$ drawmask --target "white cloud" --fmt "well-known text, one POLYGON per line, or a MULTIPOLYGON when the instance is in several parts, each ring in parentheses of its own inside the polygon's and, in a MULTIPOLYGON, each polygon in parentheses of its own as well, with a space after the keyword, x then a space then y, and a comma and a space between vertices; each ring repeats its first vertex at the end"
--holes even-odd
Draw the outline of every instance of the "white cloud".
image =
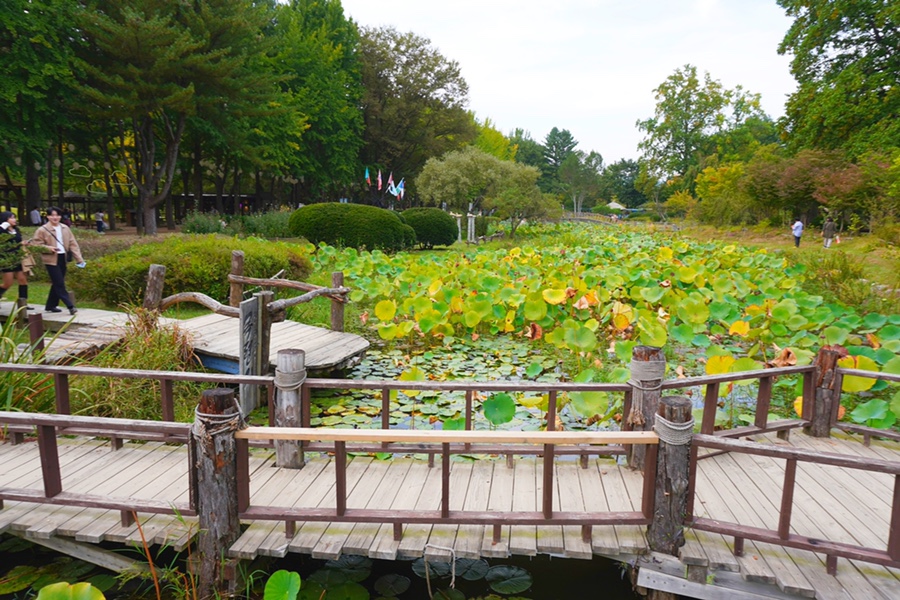
POLYGON ((628 3, 612 0, 560 0, 551 4, 529 0, 458 0, 452 3, 408 0, 342 0, 345 13, 363 26, 392 26, 430 39, 446 58, 457 61, 470 89, 470 106, 480 120, 488 118, 505 133, 522 127, 540 142, 553 126, 570 130, 582 150, 597 150, 610 162, 624 157, 636 158, 640 134, 634 122, 651 116, 654 108, 653 89, 678 68, 689 63, 731 88, 741 84, 746 90, 761 93, 765 110, 774 117, 782 116, 785 97, 796 87, 788 68, 789 58, 777 55, 777 46, 791 22, 773 2, 758 0, 646 0, 628 3))

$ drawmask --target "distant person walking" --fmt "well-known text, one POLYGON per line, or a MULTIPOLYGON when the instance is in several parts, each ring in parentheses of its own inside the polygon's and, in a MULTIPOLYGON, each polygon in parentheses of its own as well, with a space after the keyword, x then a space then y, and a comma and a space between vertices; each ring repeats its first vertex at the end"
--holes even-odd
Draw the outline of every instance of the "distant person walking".
POLYGON ((30 221, 32 226, 40 226, 42 223, 42 219, 41 214, 38 208, 34 207, 29 214, 30 221))
POLYGON ((834 237, 836 232, 836 224, 833 219, 834 218, 828 216, 824 225, 822 233, 824 241, 824 248, 830 248, 834 237))
POLYGON ((803 232, 804 226, 801 220, 798 218, 795 223, 791 226, 791 230, 794 238, 794 243, 795 247, 799 247, 801 238, 803 232))
POLYGON ((105 215, 102 210, 98 210, 94 216, 95 224, 97 233, 104 234, 104 219, 105 215))
POLYGON ((65 284, 65 280, 67 268, 67 258, 70 253, 78 268, 84 268, 86 264, 83 258, 78 244, 70 228, 61 222, 63 215, 62 210, 57 207, 50 207, 47 211, 48 223, 37 229, 31 242, 32 245, 40 247, 42 252, 41 256, 51 281, 51 288, 45 306, 45 312, 55 313, 62 312, 58 305, 61 301, 68 309, 71 315, 77 314, 77 310, 68 293, 65 284))

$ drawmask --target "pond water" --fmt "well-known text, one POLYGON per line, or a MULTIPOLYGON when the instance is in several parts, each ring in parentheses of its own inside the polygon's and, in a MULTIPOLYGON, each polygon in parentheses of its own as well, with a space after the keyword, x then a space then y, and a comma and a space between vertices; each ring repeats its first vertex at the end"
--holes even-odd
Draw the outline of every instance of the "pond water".
MULTIPOLYGON (((542 555, 535 557, 515 557, 508 559, 458 560, 453 573, 448 563, 428 564, 431 590, 434 598, 453 600, 565 600, 595 598, 610 600, 633 600, 640 597, 631 590, 626 571, 620 563, 599 557, 589 560, 560 559, 542 555)), ((254 576, 256 583, 251 592, 242 596, 261 598, 263 586, 269 575, 280 569, 298 572, 304 583, 299 600, 319 600, 323 590, 328 590, 324 599, 363 600, 383 598, 402 600, 420 600, 429 598, 429 582, 425 577, 425 563, 422 559, 390 561, 348 557, 335 561, 317 560, 305 555, 290 555, 282 559, 261 559, 243 567, 244 572, 254 576)), ((155 598, 152 584, 132 582, 123 589, 117 586, 112 573, 4 534, 0 539, 0 600, 22 600, 35 596, 35 588, 59 581, 90 581, 105 591, 106 597, 120 599, 155 598), (10 585, 18 580, 21 585, 10 585)), ((168 551, 154 558, 158 568, 173 567, 182 570, 181 557, 168 551)), ((178 600, 178 596, 170 589, 162 594, 165 599, 178 600)))

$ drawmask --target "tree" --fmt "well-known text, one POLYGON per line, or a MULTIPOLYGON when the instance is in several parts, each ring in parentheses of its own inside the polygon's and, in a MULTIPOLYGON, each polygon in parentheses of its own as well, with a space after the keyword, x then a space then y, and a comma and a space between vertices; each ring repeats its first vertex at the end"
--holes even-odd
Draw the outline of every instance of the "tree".
POLYGON ((457 63, 444 57, 430 45, 430 41, 411 33, 399 33, 394 27, 379 28, 365 28, 361 30, 360 54, 364 92, 362 99, 365 128, 362 156, 364 164, 377 165, 408 178, 419 172, 428 160, 459 149, 476 139, 477 131, 473 117, 466 109, 468 98, 468 86, 461 74, 457 63))
POLYGON ((473 146, 468 146, 460 150, 450 152, 439 158, 432 158, 425 164, 415 182, 419 195, 426 203, 466 212, 480 211, 485 198, 498 194, 502 186, 506 172, 504 168, 505 164, 519 164, 504 161, 473 146))
POLYGON ((250 114, 255 109, 267 106, 274 88, 271 78, 262 68, 259 41, 271 15, 266 6, 241 0, 200 0, 190 3, 174 3, 163 0, 92 0, 84 3, 77 17, 87 46, 78 64, 87 72, 80 88, 88 104, 87 112, 103 119, 111 119, 118 124, 118 147, 130 180, 137 190, 144 231, 151 235, 157 232, 155 209, 167 198, 172 184, 177 157, 188 117, 197 113, 199 107, 213 107, 223 112, 250 114))
POLYGON ((542 193, 537 185, 540 172, 534 167, 506 162, 503 166, 503 183, 498 193, 485 199, 485 208, 494 211, 494 215, 502 220, 509 219, 510 223, 510 237, 514 238, 518 228, 523 221, 547 218, 557 218, 562 212, 562 207, 557 199, 552 195, 542 193))
POLYGON ((282 77, 281 87, 294 102, 302 119, 304 129, 299 146, 291 152, 278 169, 300 179, 301 198, 337 197, 340 191, 356 179, 360 170, 359 155, 363 142, 363 117, 360 105, 363 94, 359 53, 359 30, 345 15, 338 0, 294 0, 286 5, 279 5, 277 9, 277 51, 272 61, 275 72, 282 77))
POLYGON ((478 131, 478 135, 473 144, 475 147, 502 160, 515 160, 518 146, 494 127, 490 119, 486 119, 483 124, 476 121, 478 131))
POLYGON ((565 191, 572 201, 573 210, 577 215, 581 212, 586 199, 595 200, 599 195, 601 187, 601 181, 600 177, 603 166, 603 160, 601 155, 593 151, 587 154, 580 151, 575 151, 568 155, 563 161, 559 169, 559 179, 565 191))
POLYGON ((629 159, 623 159, 606 166, 600 176, 601 196, 610 201, 614 200, 629 208, 639 207, 649 200, 636 188, 640 167, 637 161, 629 159))
POLYGON ((795 20, 779 46, 779 53, 792 53, 791 71, 798 83, 798 89, 788 98, 784 125, 793 148, 841 149, 856 158, 867 150, 900 146, 900 55, 900 11, 896 2, 889 0, 778 0, 778 4, 795 20))
POLYGON ((543 169, 546 163, 543 146, 534 140, 529 132, 518 127, 510 136, 511 143, 515 145, 516 149, 515 154, 515 160, 521 163, 543 169))
POLYGON ((78 39, 72 28, 72 3, 65 0, 8 0, 0 12, 0 112, 5 117, 0 120, 0 172, 5 183, 11 183, 14 175, 25 175, 29 206, 36 205, 40 197, 38 174, 47 157, 48 147, 58 143, 60 132, 71 120, 66 101, 74 95, 76 73, 73 69, 72 58, 78 39))
POLYGON ((555 127, 547 134, 543 147, 543 155, 544 159, 541 182, 541 189, 547 192, 564 192, 560 177, 560 169, 565 161, 574 151, 578 143, 567 129, 560 130, 555 127))
POLYGON ((718 156, 720 144, 724 148, 728 133, 743 128, 749 120, 766 118, 759 105, 759 95, 745 92, 740 85, 730 91, 706 72, 701 82, 695 66, 688 64, 674 72, 654 91, 657 102, 654 117, 637 122, 637 127, 647 135, 637 146, 643 152, 642 159, 650 179, 657 177, 667 180, 680 177, 681 185, 692 189, 694 179, 708 157, 718 156))

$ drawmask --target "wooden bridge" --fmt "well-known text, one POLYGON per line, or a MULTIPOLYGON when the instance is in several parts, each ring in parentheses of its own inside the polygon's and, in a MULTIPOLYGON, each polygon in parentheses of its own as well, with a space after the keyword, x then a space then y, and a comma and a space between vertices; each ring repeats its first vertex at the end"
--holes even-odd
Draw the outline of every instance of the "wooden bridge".
MULTIPOLYGON (((308 379, 302 382, 300 426, 240 427, 239 413, 211 417, 216 428, 163 421, 132 421, 67 415, 68 378, 71 374, 274 385, 274 378, 2 364, 0 370, 52 374, 57 386, 57 415, 0 412, 10 435, 0 446, 0 528, 46 544, 107 542, 169 544, 182 549, 202 530, 204 492, 182 446, 187 442, 197 456, 197 431, 234 440, 233 500, 243 525, 226 550, 234 560, 299 552, 330 559, 347 553, 382 558, 426 556, 435 561, 464 557, 548 554, 573 558, 610 557, 637 569, 637 586, 703 598, 900 598, 900 448, 894 435, 835 422, 841 377, 848 374, 900 382, 899 376, 836 368, 825 351, 814 366, 771 369, 718 376, 659 381, 638 380, 628 384, 504 382, 415 382, 308 379), (384 409, 382 429, 342 430, 308 427, 311 389, 380 389, 387 410, 392 390, 460 390, 466 392, 466 431, 390 430, 384 409), (477 431, 475 392, 522 391, 548 394, 548 432, 477 431), (646 409, 653 393, 703 388, 707 399, 699 434, 688 435, 687 447, 634 425, 629 416, 646 409), (624 393, 623 432, 554 431, 557 395, 581 391, 624 393), (718 386, 749 378, 759 381, 755 425, 740 429, 713 431, 718 386), (766 422, 773 379, 788 376, 804 378, 803 419, 766 422), (666 521, 664 503, 682 493, 686 503, 675 523, 686 539, 675 557, 654 548, 653 529, 666 521), (280 467, 284 443, 296 445, 303 468, 280 467), (681 474, 670 453, 683 451, 689 455, 681 474), (626 466, 638 454, 640 470, 626 466), (225 420, 236 426, 222 433, 225 420)), ((171 415, 170 398, 162 396, 161 415, 171 415)))

